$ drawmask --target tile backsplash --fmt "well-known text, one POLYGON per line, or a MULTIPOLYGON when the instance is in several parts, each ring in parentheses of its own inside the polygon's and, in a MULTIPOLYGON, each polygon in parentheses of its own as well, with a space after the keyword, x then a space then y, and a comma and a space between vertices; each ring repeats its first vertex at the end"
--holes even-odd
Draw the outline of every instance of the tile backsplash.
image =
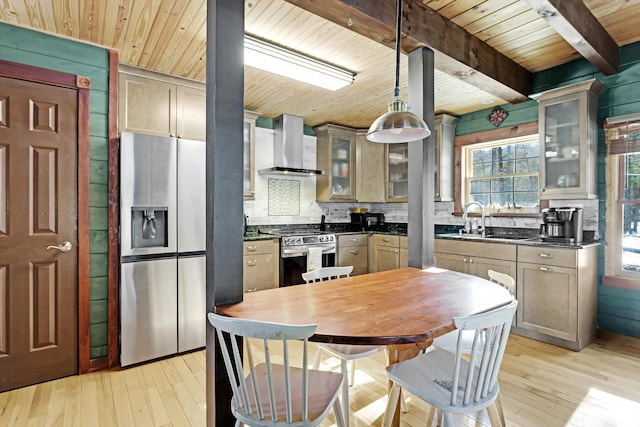
MULTIPOLYGON (((274 130, 257 127, 255 131, 255 200, 244 200, 244 212, 248 217, 248 224, 253 225, 294 224, 308 224, 319 223, 323 212, 322 208, 316 203, 316 177, 280 177, 272 175, 259 175, 257 171, 274 165, 273 158, 274 130), (291 199, 285 201, 283 198, 285 194, 291 194, 291 199), (298 187, 297 198, 293 189, 298 187), (282 181, 270 184, 273 181, 282 181)), ((304 135, 303 140, 304 148, 303 167, 315 169, 316 159, 316 137, 304 135)))

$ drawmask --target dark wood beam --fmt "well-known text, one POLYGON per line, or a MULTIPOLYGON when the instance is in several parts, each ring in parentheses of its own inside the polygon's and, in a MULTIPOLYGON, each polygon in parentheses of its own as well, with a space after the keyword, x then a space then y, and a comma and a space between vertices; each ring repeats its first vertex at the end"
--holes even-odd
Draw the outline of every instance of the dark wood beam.
POLYGON ((619 47, 596 18, 585 5, 582 0, 524 0, 539 15, 579 53, 605 75, 610 75, 618 73, 619 55, 619 47))
MULTIPOLYGON (((404 52, 410 52, 420 47, 428 47, 434 51, 435 66, 439 70, 508 101, 514 103, 525 101, 531 92, 532 84, 531 73, 490 46, 467 32, 461 27, 440 15, 417 0, 405 0, 403 6, 403 33, 402 48, 404 52)), ((364 36, 393 48, 395 44, 396 2, 388 0, 286 0, 286 1, 364 36)))

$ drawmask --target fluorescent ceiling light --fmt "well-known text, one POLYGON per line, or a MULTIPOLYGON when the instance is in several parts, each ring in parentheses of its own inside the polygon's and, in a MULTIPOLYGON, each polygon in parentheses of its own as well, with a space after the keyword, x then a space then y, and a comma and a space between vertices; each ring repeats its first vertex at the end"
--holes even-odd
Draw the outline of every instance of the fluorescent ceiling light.
POLYGON ((283 48, 245 34, 244 41, 244 64, 250 66, 330 90, 335 91, 352 83, 354 79, 354 73, 320 61, 315 59, 283 48))

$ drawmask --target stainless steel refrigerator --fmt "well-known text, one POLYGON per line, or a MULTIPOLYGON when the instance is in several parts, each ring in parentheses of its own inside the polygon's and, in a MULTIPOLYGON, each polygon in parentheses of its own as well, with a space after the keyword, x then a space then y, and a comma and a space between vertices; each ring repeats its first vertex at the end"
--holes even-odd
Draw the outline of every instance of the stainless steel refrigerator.
POLYGON ((206 319, 205 292, 205 142, 122 132, 120 142, 120 215, 121 219, 120 242, 121 267, 120 290, 120 363, 125 366, 205 346, 206 319))

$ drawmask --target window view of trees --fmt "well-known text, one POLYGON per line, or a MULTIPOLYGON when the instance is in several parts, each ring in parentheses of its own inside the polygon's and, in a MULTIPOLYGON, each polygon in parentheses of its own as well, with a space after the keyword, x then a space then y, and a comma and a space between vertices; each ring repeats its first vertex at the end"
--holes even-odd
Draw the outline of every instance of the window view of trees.
POLYGON ((640 220, 640 153, 635 153, 624 156, 624 170, 621 195, 623 193, 623 198, 619 200, 622 210, 622 267, 624 271, 640 272, 640 237, 638 232, 638 228, 640 220))
POLYGON ((502 207, 517 206, 535 206, 538 202, 539 144, 536 138, 536 141, 521 142, 475 149, 471 149, 470 155, 471 167, 471 176, 468 177, 469 201, 477 201, 486 206, 497 204, 502 207))

